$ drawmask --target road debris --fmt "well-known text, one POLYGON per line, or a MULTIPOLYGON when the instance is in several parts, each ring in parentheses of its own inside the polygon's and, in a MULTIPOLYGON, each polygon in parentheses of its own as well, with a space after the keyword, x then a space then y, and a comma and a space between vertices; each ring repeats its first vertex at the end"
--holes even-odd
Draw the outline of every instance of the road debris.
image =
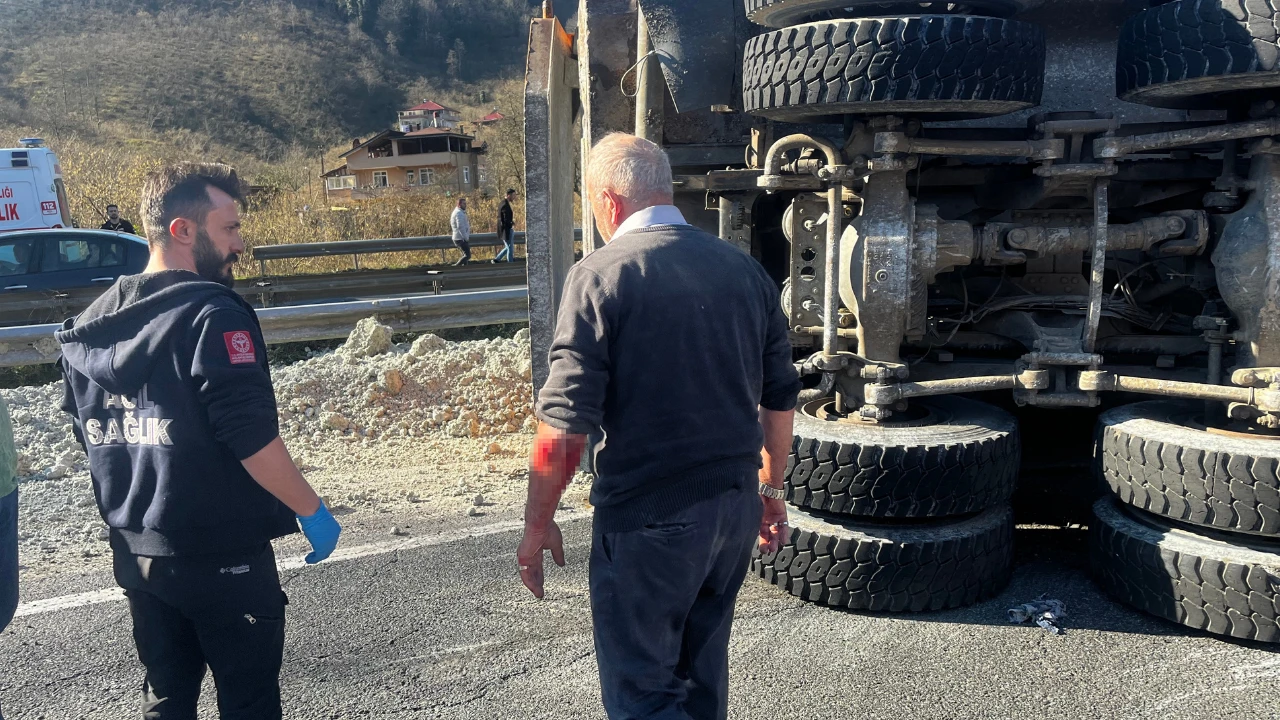
POLYGON ((1011 624, 1022 624, 1030 621, 1053 634, 1060 634, 1064 631, 1059 624, 1061 620, 1067 616, 1066 605, 1062 600, 1048 598, 1046 593, 1033 601, 1008 609, 1007 616, 1011 624))
MULTIPOLYGON (((528 447, 535 427, 532 386, 526 378, 530 355, 528 330, 509 338, 452 342, 428 333, 409 343, 383 345, 384 333, 375 320, 363 324, 341 351, 316 352, 300 362, 272 367, 281 435, 295 460, 335 513, 349 515, 348 523, 370 522, 369 529, 386 534, 388 523, 365 513, 408 512, 476 516, 518 507, 525 493, 528 447), (484 506, 473 504, 478 492, 484 496, 484 506)), ((104 562, 102 558, 84 555, 81 548, 103 542, 107 535, 94 500, 86 458, 73 434, 70 418, 61 411, 61 381, 0 391, 10 405, 19 460, 20 555, 35 573, 52 573, 104 562)))

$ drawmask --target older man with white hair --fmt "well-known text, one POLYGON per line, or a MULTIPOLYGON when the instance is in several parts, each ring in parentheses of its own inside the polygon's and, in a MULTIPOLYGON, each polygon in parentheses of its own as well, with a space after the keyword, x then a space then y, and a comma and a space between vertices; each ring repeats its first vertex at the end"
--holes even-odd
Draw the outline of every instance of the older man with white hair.
POLYGON ((557 564, 564 565, 562 536, 552 516, 590 433, 603 429, 603 440, 594 447, 597 475, 591 493, 594 514, 589 583, 597 658, 605 708, 610 719, 711 719, 727 717, 728 670, 727 651, 736 596, 745 576, 753 544, 775 550, 787 530, 781 483, 791 445, 794 408, 800 388, 776 285, 754 259, 732 245, 688 224, 673 203, 671 170, 664 151, 649 140, 613 133, 593 147, 587 172, 594 218, 607 245, 584 258, 568 273, 550 354, 550 375, 538 398, 539 429, 533 450, 524 537, 517 554, 523 583, 538 597, 543 597, 543 554, 548 549, 557 564))

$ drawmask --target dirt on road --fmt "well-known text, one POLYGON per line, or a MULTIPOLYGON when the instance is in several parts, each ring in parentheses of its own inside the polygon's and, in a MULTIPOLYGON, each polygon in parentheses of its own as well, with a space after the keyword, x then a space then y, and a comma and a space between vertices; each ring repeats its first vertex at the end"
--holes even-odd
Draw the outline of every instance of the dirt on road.
MULTIPOLYGON (((512 510, 523 502, 527 476, 527 457, 536 424, 532 412, 528 331, 522 329, 513 337, 457 342, 426 334, 409 343, 393 343, 390 329, 370 319, 362 322, 343 346, 334 351, 310 352, 307 359, 273 369, 281 433, 296 462, 350 532, 365 535, 408 533, 404 518, 418 518, 420 522, 512 510)), ((62 382, 0 391, 9 404, 19 453, 19 501, 20 562, 24 580, 63 572, 102 569, 111 563, 106 526, 98 512, 84 452, 73 434, 70 417, 61 411, 62 382)), ((583 476, 566 494, 566 504, 583 505, 588 487, 583 476)))

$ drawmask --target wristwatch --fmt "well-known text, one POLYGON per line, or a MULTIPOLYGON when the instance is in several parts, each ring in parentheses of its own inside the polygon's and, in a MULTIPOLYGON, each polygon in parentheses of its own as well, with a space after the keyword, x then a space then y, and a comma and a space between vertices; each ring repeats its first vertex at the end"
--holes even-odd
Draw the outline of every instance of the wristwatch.
POLYGON ((778 488, 763 482, 759 482, 759 494, 765 497, 778 500, 786 500, 786 492, 784 488, 778 488))

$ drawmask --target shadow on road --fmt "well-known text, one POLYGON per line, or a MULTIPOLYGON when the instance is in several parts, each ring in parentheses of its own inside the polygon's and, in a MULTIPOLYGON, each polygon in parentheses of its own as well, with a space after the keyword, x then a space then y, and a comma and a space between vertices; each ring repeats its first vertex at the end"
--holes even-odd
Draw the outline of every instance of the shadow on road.
POLYGON ((1017 627, 1026 632, 1049 633, 1033 625, 1016 626, 1009 623, 1006 609, 1043 597, 1065 601, 1068 614, 1062 623, 1063 633, 1087 630, 1161 637, 1205 637, 1251 649, 1280 653, 1280 647, 1273 644, 1239 640, 1190 629, 1120 604, 1103 593, 1090 577, 1088 529, 1080 527, 1019 526, 1015 532, 1015 553, 1013 573, 1008 585, 995 597, 970 607, 936 612, 898 613, 836 610, 868 617, 908 619, 922 622, 1017 627))

